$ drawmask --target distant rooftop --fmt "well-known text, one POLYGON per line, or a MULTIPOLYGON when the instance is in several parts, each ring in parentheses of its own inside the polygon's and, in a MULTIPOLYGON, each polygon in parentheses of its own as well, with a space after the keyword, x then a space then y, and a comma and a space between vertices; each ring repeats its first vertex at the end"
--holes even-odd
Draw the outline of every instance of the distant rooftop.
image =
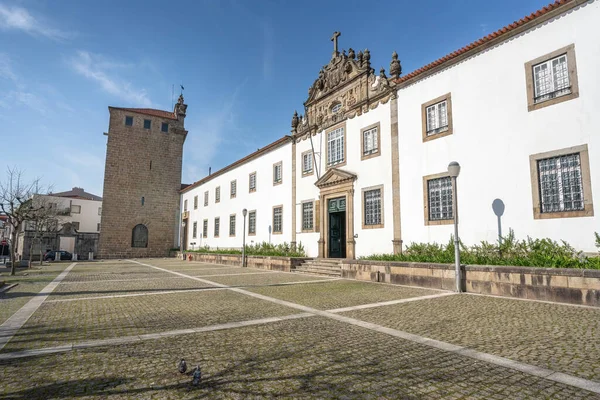
POLYGON ((73 187, 72 190, 63 192, 55 193, 49 193, 49 195, 57 197, 74 198, 81 199, 98 201, 102 201, 102 197, 86 192, 85 192, 83 188, 73 187))

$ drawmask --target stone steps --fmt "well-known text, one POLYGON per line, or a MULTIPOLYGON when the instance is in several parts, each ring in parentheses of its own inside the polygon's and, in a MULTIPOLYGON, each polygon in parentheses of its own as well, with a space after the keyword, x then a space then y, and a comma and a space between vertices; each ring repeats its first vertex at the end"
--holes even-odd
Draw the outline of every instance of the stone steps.
POLYGON ((311 260, 307 260, 299 266, 294 269, 293 272, 334 277, 341 277, 341 260, 333 259, 313 259, 311 260))

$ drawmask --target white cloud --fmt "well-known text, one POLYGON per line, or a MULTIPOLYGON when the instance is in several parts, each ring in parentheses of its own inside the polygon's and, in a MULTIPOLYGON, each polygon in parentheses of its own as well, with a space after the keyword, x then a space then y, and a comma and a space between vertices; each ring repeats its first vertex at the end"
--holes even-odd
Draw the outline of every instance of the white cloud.
POLYGON ((45 100, 41 97, 36 94, 27 91, 13 90, 5 94, 5 95, 0 101, 0 106, 5 108, 9 108, 18 107, 22 105, 26 106, 38 112, 43 115, 47 115, 47 104, 45 100))
POLYGON ((10 57, 4 53, 0 53, 0 78, 7 79, 15 82, 17 81, 17 77, 12 68, 12 63, 10 57))
POLYGON ((123 81, 117 77, 109 75, 109 71, 120 68, 129 67, 131 64, 125 64, 109 61, 105 57, 84 51, 78 51, 76 56, 69 59, 68 62, 73 70, 79 74, 99 84, 104 91, 121 99, 134 104, 148 107, 153 104, 148 97, 145 90, 132 87, 131 83, 123 81))
POLYGON ((33 36, 43 36, 55 40, 63 40, 68 39, 73 36, 73 34, 56 29, 37 19, 33 16, 24 8, 16 6, 10 7, 0 3, 0 30, 19 30, 27 33, 33 36))

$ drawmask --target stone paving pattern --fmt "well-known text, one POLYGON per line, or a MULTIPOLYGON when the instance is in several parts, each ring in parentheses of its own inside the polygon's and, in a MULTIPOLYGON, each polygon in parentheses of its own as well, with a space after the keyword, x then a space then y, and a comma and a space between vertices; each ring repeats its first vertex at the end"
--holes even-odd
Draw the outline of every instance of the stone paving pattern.
POLYGON ((343 315, 466 347, 534 365, 567 373, 587 379, 600 381, 600 309, 596 309, 553 304, 469 295, 460 295, 403 304, 364 310, 347 312, 343 315))
MULTIPOLYGON (((311 317, 210 332, 185 334, 123 345, 106 346, 0 361, 0 399, 155 399, 230 398, 496 399, 600 399, 600 395, 570 386, 323 317, 311 317), (176 363, 183 356, 190 366, 198 362, 203 366, 203 384, 196 389, 190 385, 191 377, 176 372, 176 363)), ((455 295, 435 299, 349 312, 345 315, 521 361, 596 380, 599 366, 598 348, 599 310, 467 295, 455 295)), ((194 292, 44 303, 2 352, 41 348, 88 340, 111 338, 301 313, 295 309, 227 290, 204 290, 194 292)), ((291 285, 250 287, 250 291, 324 310, 443 293, 438 291, 345 280, 291 285)), ((151 290, 164 289, 178 281, 192 286, 197 281, 136 264, 115 262, 78 264, 58 287, 53 299, 77 296, 83 284, 89 294, 104 296, 117 289, 118 294, 140 292, 140 285, 149 285, 151 290), (128 283, 108 281, 133 277, 140 280, 128 283)), ((219 266, 166 259, 154 259, 141 262, 191 275, 217 271, 219 266)), ((310 280, 310 276, 279 273, 230 277, 232 286, 257 285, 256 277, 277 280, 310 280)))

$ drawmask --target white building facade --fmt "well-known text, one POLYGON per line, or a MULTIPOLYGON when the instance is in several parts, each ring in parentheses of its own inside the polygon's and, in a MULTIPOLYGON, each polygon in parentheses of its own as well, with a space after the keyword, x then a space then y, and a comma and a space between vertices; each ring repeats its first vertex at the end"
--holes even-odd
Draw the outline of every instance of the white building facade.
POLYGON ((600 6, 596 1, 575 0, 558 2, 403 77, 398 57, 394 52, 388 75, 372 71, 369 52, 337 52, 337 34, 332 57, 310 89, 303 116, 294 115, 291 134, 182 190, 182 245, 187 249, 200 246, 240 248, 242 243, 243 208, 248 210, 246 225, 247 242, 301 243, 310 257, 353 258, 378 253, 397 253, 411 242, 448 242, 453 232, 453 195, 456 191, 461 240, 470 246, 483 240, 493 242, 512 229, 519 240, 529 237, 564 240, 580 251, 595 252, 594 232, 600 232, 599 199, 594 193, 600 185, 600 134, 592 117, 600 106, 600 82, 596 71, 600 56, 599 32, 600 6), (455 188, 446 172, 450 161, 460 162, 461 172, 455 188), (231 196, 231 181, 236 181, 236 197, 231 196), (215 222, 218 217, 221 231, 215 237, 215 222), (220 202, 214 198, 220 186, 220 202), (250 188, 254 172, 256 185, 250 188))

